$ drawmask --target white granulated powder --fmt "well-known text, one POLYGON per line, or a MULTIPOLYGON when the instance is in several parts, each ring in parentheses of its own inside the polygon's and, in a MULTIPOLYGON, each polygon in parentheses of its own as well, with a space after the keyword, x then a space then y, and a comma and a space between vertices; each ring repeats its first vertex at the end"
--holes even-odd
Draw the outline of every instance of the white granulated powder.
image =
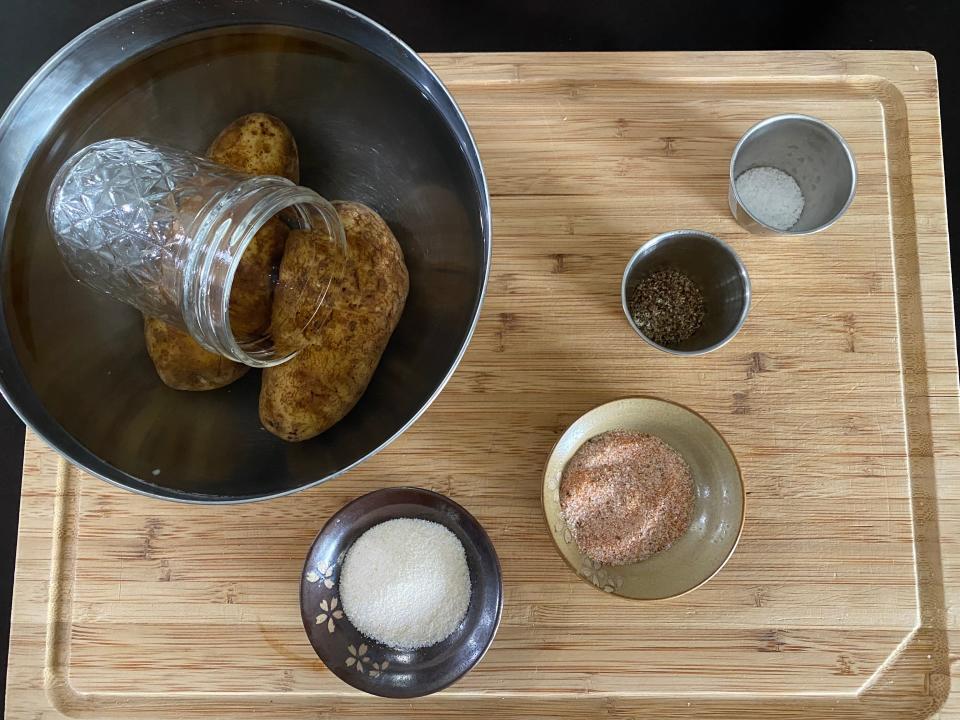
POLYGON ((737 193, 744 207, 756 218, 767 225, 781 231, 789 230, 796 224, 804 208, 805 200, 799 186, 792 176, 785 172, 776 168, 763 166, 750 169, 742 173, 735 181, 737 193))
POLYGON ((430 646, 448 637, 459 625, 465 616, 470 602, 471 586, 464 548, 456 536, 440 524, 426 520, 402 518, 383 522, 366 531, 351 547, 346 556, 340 578, 340 591, 344 611, 351 622, 364 636, 398 649, 412 649, 430 646))

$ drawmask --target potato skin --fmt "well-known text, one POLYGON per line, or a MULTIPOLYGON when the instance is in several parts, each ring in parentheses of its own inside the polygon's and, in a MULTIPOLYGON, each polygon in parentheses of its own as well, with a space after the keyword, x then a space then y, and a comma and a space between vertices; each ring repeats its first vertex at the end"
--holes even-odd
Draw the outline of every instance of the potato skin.
POLYGON ((236 119, 218 135, 209 148, 207 155, 213 161, 234 169, 254 175, 279 175, 299 184, 300 175, 298 151, 294 137, 287 127, 280 119, 265 113, 252 113, 236 119))
POLYGON ((248 366, 233 362, 200 346, 187 332, 156 318, 144 317, 144 331, 148 352, 162 381, 168 386, 176 390, 197 391, 209 390, 225 386, 240 378, 249 370, 248 366))
POLYGON ((254 339, 262 335, 269 327, 271 320, 273 287, 271 279, 274 270, 281 262, 289 228, 279 217, 274 216, 264 224, 254 237, 238 264, 230 299, 229 311, 232 331, 237 339, 242 341, 246 338, 254 339))
POLYGON ((335 293, 340 289, 331 285, 331 278, 340 276, 346 271, 346 256, 341 249, 331 243, 331 238, 324 228, 310 231, 293 230, 288 237, 278 275, 278 279, 274 292, 271 329, 272 338, 278 352, 287 353, 300 350, 310 342, 316 331, 329 317, 335 293), (317 298, 324 298, 320 310, 316 306, 317 298))
MULTIPOLYGON (((325 303, 329 310, 328 316, 308 326, 305 334, 309 343, 293 360, 263 371, 260 398, 260 419, 266 429, 285 440, 300 441, 312 438, 330 428, 352 409, 366 389, 401 315, 409 290, 409 278, 400 247, 386 223, 372 210, 358 203, 336 202, 335 206, 349 242, 351 255, 340 282, 331 285, 325 303)), ((315 238, 294 230, 289 237, 281 269, 281 283, 285 270, 302 258, 307 248, 316 249, 315 238)), ((279 292, 274 300, 274 317, 284 310, 284 298, 279 292)))
MULTIPOLYGON (((263 113, 253 113, 236 119, 218 135, 208 150, 209 158, 242 173, 282 175, 295 182, 299 182, 299 162, 295 140, 285 124, 277 118, 263 113)), ((205 350, 186 332, 157 319, 145 318, 145 333, 148 352, 163 382, 174 389, 200 391, 224 387, 243 376, 249 368, 205 350)), ((269 326, 271 311, 272 287, 268 279, 272 270, 280 261, 289 228, 276 216, 265 224, 251 242, 239 263, 230 298, 230 320, 237 339, 257 337, 269 326)))

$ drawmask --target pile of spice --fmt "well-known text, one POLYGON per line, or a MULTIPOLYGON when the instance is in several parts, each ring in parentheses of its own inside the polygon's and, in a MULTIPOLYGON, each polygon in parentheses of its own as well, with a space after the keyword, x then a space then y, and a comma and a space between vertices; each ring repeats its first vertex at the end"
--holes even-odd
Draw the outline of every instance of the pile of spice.
POLYGON ((797 223, 805 205, 805 200, 799 185, 791 175, 777 168, 763 166, 749 169, 736 178, 735 185, 737 193, 743 206, 757 219, 769 226, 781 231, 787 231, 797 223))
POLYGON ((675 346, 691 337, 701 328, 705 314, 702 290, 685 273, 673 268, 665 268, 655 272, 640 281, 634 289, 628 301, 628 309, 639 330, 648 338, 658 344, 666 347, 675 346))
POLYGON ((608 565, 623 565, 637 562, 668 548, 686 531, 692 516, 694 495, 691 471, 684 458, 660 438, 640 432, 617 430, 595 436, 581 446, 567 464, 562 474, 559 490, 561 512, 581 552, 595 562, 608 565))
POLYGON ((405 650, 430 646, 446 638, 459 626, 466 614, 471 596, 471 583, 464 549, 458 538, 448 529, 437 523, 420 519, 400 518, 381 523, 366 531, 351 547, 346 556, 340 579, 340 589, 344 612, 357 630, 367 637, 392 647, 405 650))

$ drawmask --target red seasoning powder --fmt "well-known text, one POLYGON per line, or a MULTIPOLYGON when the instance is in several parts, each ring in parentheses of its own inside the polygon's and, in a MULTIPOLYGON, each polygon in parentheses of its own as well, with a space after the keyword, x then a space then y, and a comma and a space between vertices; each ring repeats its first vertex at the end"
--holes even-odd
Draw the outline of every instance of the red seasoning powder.
POLYGON ((648 434, 630 431, 611 431, 591 438, 579 448, 564 468, 559 489, 561 512, 581 552, 596 562, 608 565, 623 565, 637 562, 667 548, 685 532, 691 520, 693 505, 693 486, 690 468, 681 456, 660 438, 648 434))

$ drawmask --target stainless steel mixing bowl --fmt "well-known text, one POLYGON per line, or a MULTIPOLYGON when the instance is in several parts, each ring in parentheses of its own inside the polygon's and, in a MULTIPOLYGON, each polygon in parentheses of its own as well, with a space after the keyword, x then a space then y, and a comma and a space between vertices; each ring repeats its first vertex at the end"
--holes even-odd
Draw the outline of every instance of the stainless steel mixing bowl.
POLYGON ((467 345, 480 312, 490 261, 490 206, 479 157, 463 117, 440 82, 414 52, 380 26, 343 6, 321 0, 261 2, 254 0, 150 0, 107 19, 66 46, 31 79, 0 121, 0 222, 2 226, 0 348, 0 389, 25 422, 74 462, 110 482, 159 497, 200 502, 239 502, 291 492, 334 477, 388 444, 421 414, 449 378, 467 345), (289 124, 299 144, 303 183, 328 198, 358 200, 378 209, 396 233, 408 263, 412 285, 405 312, 364 397, 344 420, 315 440, 288 445, 262 429, 257 416, 259 373, 253 372, 227 389, 204 393, 177 392, 162 386, 145 352, 140 315, 133 309, 79 286, 65 272, 44 220, 43 201, 53 174, 70 153, 89 142, 113 136, 137 136, 199 151, 233 118, 253 110, 274 113, 289 124))

